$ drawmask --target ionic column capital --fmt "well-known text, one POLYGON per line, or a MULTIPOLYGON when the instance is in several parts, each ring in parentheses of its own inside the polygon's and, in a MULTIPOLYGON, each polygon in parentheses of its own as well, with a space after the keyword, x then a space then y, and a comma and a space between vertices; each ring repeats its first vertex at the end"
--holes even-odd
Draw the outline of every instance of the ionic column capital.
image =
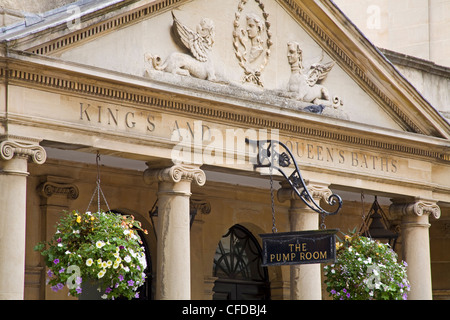
POLYGON ((77 186, 73 184, 63 183, 59 183, 48 181, 39 185, 37 188, 38 193, 44 198, 48 198, 54 195, 59 195, 66 196, 70 200, 74 200, 78 198, 79 194, 79 190, 77 186))
POLYGON ((144 180, 148 185, 156 181, 159 182, 169 182, 176 183, 185 180, 190 181, 194 181, 197 185, 202 186, 206 183, 206 175, 203 170, 196 166, 181 165, 177 164, 170 167, 161 169, 154 169, 150 168, 144 171, 144 180))
POLYGON ((7 136, 0 136, 0 160, 10 160, 14 157, 22 157, 27 159, 27 160, 31 159, 34 163, 39 164, 43 164, 46 160, 47 157, 45 149, 36 142, 31 140, 27 140, 13 139, 13 137, 7 136))
MULTIPOLYGON (((306 185, 309 192, 312 197, 315 201, 319 201, 323 199, 327 201, 330 196, 332 195, 332 191, 328 187, 330 185, 320 182, 314 182, 305 180, 306 185)), ((282 187, 277 191, 277 197, 280 202, 284 202, 288 200, 300 200, 296 192, 291 187, 288 182, 283 181, 281 184, 282 187)))
POLYGON ((423 200, 418 200, 416 201, 407 203, 401 202, 403 203, 398 203, 394 202, 390 207, 390 213, 394 215, 401 216, 415 216, 419 217, 424 215, 424 214, 428 215, 432 215, 434 218, 439 219, 441 214, 441 210, 439 206, 435 202, 423 200))

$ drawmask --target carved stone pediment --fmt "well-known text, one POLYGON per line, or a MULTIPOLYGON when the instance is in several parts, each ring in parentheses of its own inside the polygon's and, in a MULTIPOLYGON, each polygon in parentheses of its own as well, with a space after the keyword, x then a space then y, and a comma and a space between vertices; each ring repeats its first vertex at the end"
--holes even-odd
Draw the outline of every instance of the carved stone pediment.
MULTIPOLYGON (((287 107, 313 113, 336 117, 372 126, 436 136, 448 136, 448 126, 420 95, 377 50, 348 23, 348 19, 329 1, 306 2, 287 0, 239 0, 233 1, 211 0, 162 0, 158 1, 124 1, 120 7, 114 5, 98 6, 98 12, 90 8, 85 14, 81 5, 81 24, 74 27, 72 19, 67 21, 67 28, 56 26, 50 21, 43 20, 33 25, 8 29, 1 37, 15 49, 56 58, 60 61, 95 67, 95 71, 116 72, 139 77, 146 75, 150 87, 158 89, 161 82, 177 91, 194 97, 200 92, 219 91, 213 84, 220 84, 231 89, 227 99, 235 97, 234 88, 239 88, 240 101, 260 94, 273 100, 280 99, 280 103, 272 105, 274 109, 287 107), (306 93, 292 97, 293 87, 289 82, 294 78, 288 58, 287 45, 297 41, 302 51, 302 77, 306 77, 306 93), (202 91, 193 91, 190 86, 193 82, 202 91), (312 81, 313 75, 317 77, 317 82, 312 81)), ((32 81, 40 81, 41 77, 33 76, 32 81)), ((69 18, 61 12, 62 21, 69 18)))

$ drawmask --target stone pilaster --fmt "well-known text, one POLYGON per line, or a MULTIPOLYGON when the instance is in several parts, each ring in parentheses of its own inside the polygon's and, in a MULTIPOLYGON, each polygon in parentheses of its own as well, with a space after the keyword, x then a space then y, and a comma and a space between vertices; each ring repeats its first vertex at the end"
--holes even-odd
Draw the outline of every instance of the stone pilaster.
MULTIPOLYGON (((56 231, 55 227, 61 216, 64 211, 69 211, 71 202, 72 201, 77 199, 79 195, 79 188, 73 183, 73 179, 64 177, 52 176, 44 176, 35 191, 40 195, 41 201, 40 205, 41 213, 40 223, 43 234, 41 234, 41 240, 49 241, 56 231)), ((45 266, 41 270, 40 290, 36 299, 47 300, 59 299, 61 294, 53 292, 44 282, 47 280, 45 266)))
MULTIPOLYGON (((292 300, 322 300, 322 290, 321 271, 320 264, 310 264, 308 265, 295 265, 290 267, 291 297, 292 300)), ((289 200, 290 204, 289 212, 290 218, 290 225, 291 231, 296 231, 315 230, 319 229, 319 214, 307 206, 297 195, 294 190, 290 187, 288 183, 282 183, 282 188, 277 191, 278 201, 283 202, 289 200)), ((307 185, 308 190, 315 201, 319 203, 321 199, 327 200, 332 193, 327 184, 319 183, 314 183, 308 182, 307 185)))
POLYGON ((23 299, 24 295, 25 263, 26 210, 26 192, 28 171, 28 161, 30 160, 38 164, 43 164, 46 159, 46 153, 44 148, 40 146, 37 141, 28 140, 9 136, 1 136, 0 141, 0 209, 0 300, 9 299, 23 299))
POLYGON ((413 202, 403 202, 395 201, 390 207, 390 213, 401 217, 402 250, 403 258, 407 263, 407 272, 411 287, 408 299, 415 300, 432 300, 432 294, 431 269, 429 229, 430 225, 429 220, 430 215, 437 219, 439 218, 441 212, 439 206, 435 203, 431 201, 418 200, 413 202))
POLYGON ((191 186, 192 180, 201 187, 206 181, 206 175, 199 167, 183 165, 174 165, 168 168, 158 169, 147 169, 144 173, 144 181, 147 183, 158 182, 158 225, 157 262, 156 299, 175 300, 187 300, 191 298, 190 237, 190 206, 191 186))

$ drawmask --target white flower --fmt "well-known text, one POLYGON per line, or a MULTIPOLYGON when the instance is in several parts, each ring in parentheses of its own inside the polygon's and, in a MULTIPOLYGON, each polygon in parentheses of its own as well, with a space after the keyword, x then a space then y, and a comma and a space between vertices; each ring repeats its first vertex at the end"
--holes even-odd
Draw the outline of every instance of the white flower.
POLYGON ((105 242, 99 240, 99 241, 96 242, 96 247, 98 248, 102 248, 105 244, 105 242))
POLYGON ((127 263, 130 263, 131 262, 131 258, 128 254, 124 259, 127 263))
POLYGON ((87 266, 91 266, 93 264, 93 260, 94 259, 90 258, 86 260, 86 264, 87 266))
POLYGON ((62 243, 58 243, 57 247, 58 246, 59 247, 63 247, 63 244, 62 243))
POLYGON ((98 273, 98 277, 99 279, 103 277, 105 275, 106 271, 104 269, 102 270, 98 273))
POLYGON ((64 253, 66 254, 70 254, 72 253, 68 250, 64 253))
POLYGON ((107 299, 107 295, 105 294, 104 294, 100 297, 103 299, 107 299))

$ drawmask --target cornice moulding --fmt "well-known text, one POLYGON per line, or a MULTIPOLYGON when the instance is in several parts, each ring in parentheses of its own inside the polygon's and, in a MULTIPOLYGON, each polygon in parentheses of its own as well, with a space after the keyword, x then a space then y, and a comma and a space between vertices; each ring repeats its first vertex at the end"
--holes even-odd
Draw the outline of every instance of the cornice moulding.
MULTIPOLYGON (((16 85, 64 94, 128 105, 137 108, 151 109, 162 112, 190 115, 194 115, 196 119, 202 119, 222 123, 226 122, 242 128, 263 128, 278 129, 282 134, 307 137, 344 144, 362 146, 375 150, 384 150, 449 162, 450 158, 449 150, 450 142, 446 139, 377 127, 323 116, 272 105, 261 101, 255 102, 252 95, 239 97, 220 90, 221 85, 209 84, 212 89, 207 91, 193 88, 192 83, 186 85, 181 82, 174 84, 110 71, 33 55, 28 56, 16 52, 11 54, 11 58, 0 58, 0 81, 8 81, 8 85, 16 85)), ((191 79, 194 84, 205 80, 191 79)), ((15 116, 11 114, 9 120, 14 121, 15 116)), ((20 122, 20 117, 15 119, 20 122)))

